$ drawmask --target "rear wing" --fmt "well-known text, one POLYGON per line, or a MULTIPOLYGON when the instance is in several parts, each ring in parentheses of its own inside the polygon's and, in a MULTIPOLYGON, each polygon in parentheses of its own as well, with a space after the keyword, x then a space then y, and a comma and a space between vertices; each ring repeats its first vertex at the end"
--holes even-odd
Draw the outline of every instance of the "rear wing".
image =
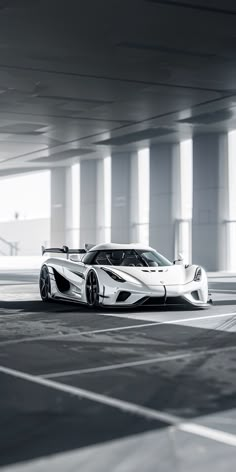
POLYGON ((55 253, 66 254, 68 259, 69 255, 70 254, 85 254, 87 251, 84 249, 71 249, 67 246, 62 246, 62 248, 46 248, 43 246, 41 247, 42 251, 42 255, 44 255, 46 253, 55 253))

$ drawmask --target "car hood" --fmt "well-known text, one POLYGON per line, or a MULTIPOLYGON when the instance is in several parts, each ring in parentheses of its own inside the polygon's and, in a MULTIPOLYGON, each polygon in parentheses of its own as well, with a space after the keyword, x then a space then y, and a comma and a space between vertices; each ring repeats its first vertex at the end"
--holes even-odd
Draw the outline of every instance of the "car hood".
POLYGON ((174 266, 156 267, 131 267, 127 266, 121 267, 114 266, 104 267, 104 269, 109 269, 121 276, 125 277, 125 273, 133 277, 144 284, 149 286, 166 285, 179 285, 184 284, 190 281, 189 277, 184 265, 172 265, 174 266))

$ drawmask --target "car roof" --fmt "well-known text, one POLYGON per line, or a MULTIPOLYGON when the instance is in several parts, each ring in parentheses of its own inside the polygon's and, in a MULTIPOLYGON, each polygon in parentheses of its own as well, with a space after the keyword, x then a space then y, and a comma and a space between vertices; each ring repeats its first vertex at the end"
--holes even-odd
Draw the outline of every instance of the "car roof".
POLYGON ((88 252, 104 250, 123 250, 136 249, 148 251, 152 250, 154 249, 149 246, 146 246, 142 244, 138 243, 119 244, 117 243, 102 243, 104 244, 99 244, 90 248, 88 252))

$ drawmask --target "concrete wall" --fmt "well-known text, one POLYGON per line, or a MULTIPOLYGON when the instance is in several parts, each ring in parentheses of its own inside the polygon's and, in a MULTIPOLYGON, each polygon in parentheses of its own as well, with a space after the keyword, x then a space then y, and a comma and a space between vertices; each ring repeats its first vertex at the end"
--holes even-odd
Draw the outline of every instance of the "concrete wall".
MULTIPOLYGON (((19 250, 17 254, 21 256, 40 255, 41 253, 41 245, 49 245, 50 241, 50 219, 33 219, 31 220, 20 220, 5 222, 0 222, 0 236, 8 241, 16 243, 17 241, 19 250)), ((0 242, 0 252, 9 255, 9 251, 8 247, 4 244, 0 242)))

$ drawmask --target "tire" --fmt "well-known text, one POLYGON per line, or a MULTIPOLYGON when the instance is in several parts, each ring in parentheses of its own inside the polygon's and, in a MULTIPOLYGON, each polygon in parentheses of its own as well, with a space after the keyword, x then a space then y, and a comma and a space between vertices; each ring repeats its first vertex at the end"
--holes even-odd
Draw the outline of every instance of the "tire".
POLYGON ((99 285, 98 278, 94 270, 90 270, 87 276, 86 283, 86 293, 87 305, 92 308, 100 306, 99 305, 99 285))
POLYGON ((43 302, 48 302, 51 298, 51 288, 50 277, 48 269, 49 268, 45 265, 43 265, 40 272, 40 278, 39 282, 40 292, 41 298, 43 302))

